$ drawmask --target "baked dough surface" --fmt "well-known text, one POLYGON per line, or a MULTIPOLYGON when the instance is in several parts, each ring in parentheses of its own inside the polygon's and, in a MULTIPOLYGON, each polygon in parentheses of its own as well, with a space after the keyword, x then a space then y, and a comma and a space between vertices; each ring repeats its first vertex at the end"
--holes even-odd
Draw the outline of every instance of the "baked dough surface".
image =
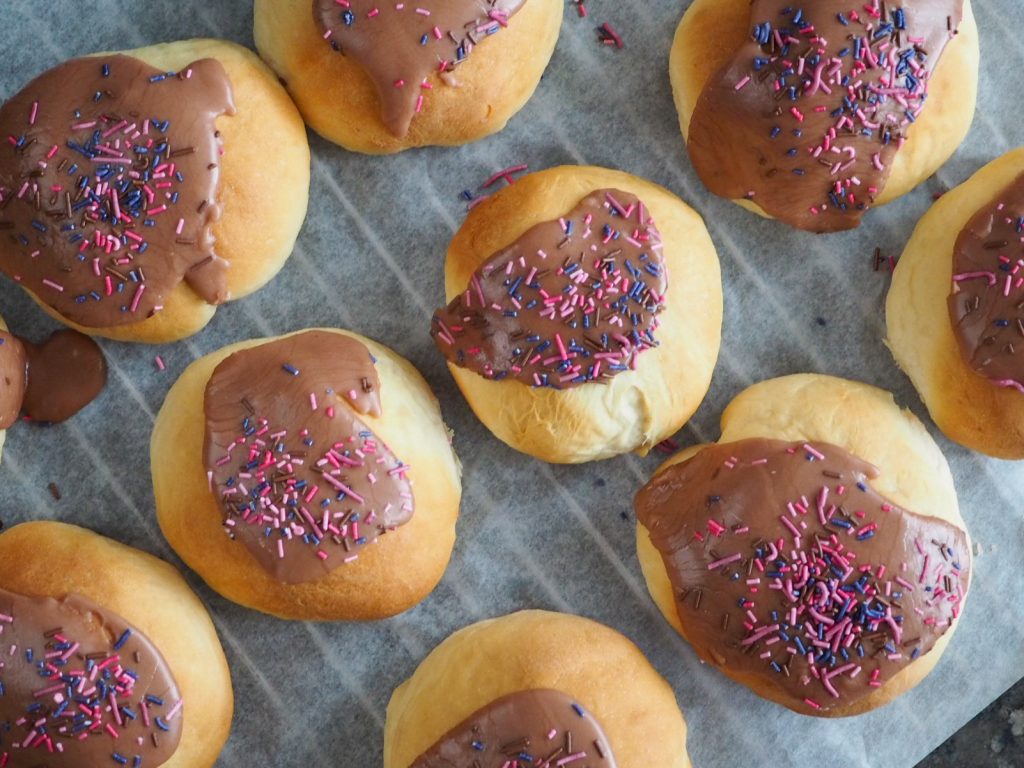
POLYGON ((477 417, 502 441, 520 451, 552 463, 581 463, 635 451, 643 454, 679 430, 697 409, 707 392, 720 347, 723 304, 720 268, 717 253, 700 215, 662 187, 620 171, 584 166, 563 166, 528 175, 474 208, 450 245, 445 266, 446 303, 465 290, 475 269, 497 252, 512 243, 535 224, 560 218, 596 189, 613 188, 632 193, 647 206, 662 237, 669 286, 656 337, 661 345, 638 356, 638 370, 619 373, 606 385, 591 383, 561 391, 533 388, 516 381, 492 381, 450 363, 449 369, 477 417))
POLYGON ((408 680, 395 690, 388 705, 384 741, 384 768, 405 768, 465 719, 499 697, 529 689, 557 689, 572 697, 602 725, 619 768, 689 768, 691 764, 686 752, 686 725, 671 688, 632 642, 618 632, 586 618, 534 609, 483 621, 452 634, 428 655, 408 680))
POLYGON ((456 69, 457 87, 446 86, 436 76, 424 110, 413 119, 408 135, 400 139, 389 132, 381 119, 378 95, 372 81, 359 64, 334 51, 319 35, 310 0, 256 0, 254 36, 260 54, 282 79, 311 128, 326 139, 353 151, 371 154, 390 154, 414 147, 434 145, 452 146, 474 141, 501 130, 531 97, 552 55, 559 33, 565 4, 557 0, 528 0, 504 29, 475 48, 468 60, 456 69))
MULTIPOLYGON (((752 438, 767 438, 785 441, 826 441, 880 468, 882 473, 871 484, 875 491, 910 511, 939 518, 966 531, 966 526, 960 514, 953 479, 944 456, 921 422, 909 411, 899 409, 890 393, 865 384, 817 374, 802 374, 759 382, 739 394, 722 413, 720 444, 752 438)), ((863 713, 886 704, 919 683, 934 668, 960 623, 956 622, 935 644, 932 650, 898 672, 881 688, 852 704, 821 711, 823 716, 842 717, 863 713)), ((677 613, 672 586, 661 556, 652 543, 647 528, 637 522, 637 554, 649 591, 662 614, 685 640, 686 634, 677 613)), ((722 672, 765 698, 785 705, 786 699, 760 677, 721 667, 722 672)), ((694 446, 668 459, 656 474, 697 454, 703 446, 694 446)), ((714 666, 713 658, 703 659, 714 666)))
POLYGON ((920 220, 898 263, 886 302, 887 342, 899 366, 908 374, 937 425, 949 438, 973 450, 1004 459, 1024 459, 1024 395, 1015 389, 998 387, 972 369, 962 356, 954 333, 947 302, 952 287, 953 251, 957 238, 973 216, 1024 171, 1024 149, 1017 149, 988 164, 962 185, 943 195, 920 220))
POLYGON ((414 510, 412 520, 365 548, 356 561, 341 566, 323 578, 302 584, 286 584, 273 579, 241 544, 231 540, 223 530, 221 509, 209 490, 203 459, 205 422, 204 399, 206 386, 216 366, 233 352, 262 344, 269 339, 250 340, 225 347, 192 363, 172 387, 156 419, 150 447, 152 472, 158 521, 167 540, 181 558, 216 591, 236 603, 283 618, 308 620, 377 619, 400 613, 426 597, 441 579, 451 555, 461 495, 460 469, 435 397, 415 367, 387 347, 348 331, 321 329, 359 339, 376 358, 381 385, 382 416, 359 416, 411 468, 408 475, 413 482, 414 510))
POLYGON ((230 673, 216 630, 204 606, 175 568, 162 560, 77 526, 54 522, 32 522, 17 525, 0 535, 0 587, 29 596, 62 598, 73 592, 123 617, 152 640, 169 666, 184 700, 182 737, 176 752, 161 768, 211 768, 229 735, 233 711, 233 697, 230 673))
MULTIPOLYGON (((979 36, 970 0, 964 0, 964 12, 959 34, 947 46, 932 76, 927 105, 911 131, 909 141, 896 155, 889 178, 876 203, 881 206, 904 195, 936 172, 960 146, 969 131, 974 115, 978 89, 980 55, 979 36)), ((695 0, 686 12, 676 32, 671 50, 669 67, 674 97, 684 138, 688 137, 690 121, 705 85, 713 75, 729 62, 735 51, 749 38, 750 0, 695 0)), ((748 200, 736 200, 742 207, 764 216, 760 207, 748 200)))
MULTIPOLYGON (((221 132, 224 151, 217 202, 223 207, 221 219, 212 225, 216 254, 229 262, 228 285, 232 300, 240 299, 263 287, 279 272, 291 253, 306 214, 310 180, 310 152, 304 124, 296 108, 269 68, 254 53, 239 45, 215 39, 193 39, 120 52, 163 70, 176 71, 201 58, 215 58, 223 65, 232 84, 236 114, 217 118, 216 127, 221 132)), ((163 310, 142 322, 107 328, 86 328, 68 321, 33 295, 42 308, 55 319, 86 334, 117 340, 159 344, 188 338, 207 326, 217 309, 204 301, 183 281, 166 296, 163 310)))

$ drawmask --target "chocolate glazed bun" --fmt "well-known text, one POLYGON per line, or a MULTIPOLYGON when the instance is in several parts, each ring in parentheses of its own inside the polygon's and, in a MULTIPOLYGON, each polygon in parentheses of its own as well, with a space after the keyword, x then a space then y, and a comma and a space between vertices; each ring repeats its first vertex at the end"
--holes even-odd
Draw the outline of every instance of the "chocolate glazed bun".
MULTIPOLYGON (((213 766, 229 734, 233 708, 232 682, 221 645, 207 611, 174 567, 152 556, 75 526, 50 521, 20 524, 0 535, 0 624, 5 651, 5 666, 0 673, 7 690, 0 700, 0 727, 7 713, 17 713, 24 684, 31 692, 51 685, 33 668, 26 682, 23 655, 30 647, 37 659, 52 646, 69 660, 64 672, 71 675, 88 664, 79 654, 86 653, 106 673, 121 677, 120 667, 137 675, 131 693, 117 699, 134 717, 105 710, 99 719, 120 736, 115 739, 109 729, 81 741, 58 737, 59 725, 51 724, 47 733, 64 747, 63 753, 49 754, 43 742, 34 749, 10 748, 22 728, 0 732, 0 756, 11 750, 11 766, 41 764, 82 768, 116 765, 114 752, 126 758, 129 766, 139 754, 143 765, 164 768, 207 768, 213 766), (20 643, 17 657, 6 658, 9 644, 20 643), (58 626, 66 643, 52 633, 58 626), (106 661, 112 656, 120 656, 118 663, 106 661)), ((45 709, 58 710, 59 702, 29 695, 29 699, 45 709)))
MULTIPOLYGON (((18 379, 16 375, 18 371, 8 368, 9 351, 0 349, 0 376, 4 377, 0 379, 0 419, 5 412, 9 415, 6 421, 10 421, 11 415, 16 416, 13 412, 17 404, 23 399, 24 385, 24 378, 18 379)), ((0 429, 0 458, 2 458, 2 452, 6 437, 7 427, 0 429)), ((2 316, 0 316, 0 334, 8 332, 8 328, 2 316)))
MULTIPOLYGON (((658 486, 706 449, 720 449, 733 458, 718 472, 715 493, 699 504, 700 545, 684 544, 678 552, 706 550, 703 556, 720 559, 686 572, 705 588, 678 590, 648 528, 637 519, 637 554, 651 595, 666 619, 708 663, 761 696, 804 714, 827 717, 856 715, 883 706, 918 684, 933 669, 954 634, 970 582, 970 539, 960 514, 950 471, 943 455, 921 423, 908 411, 900 411, 889 393, 864 384, 808 373, 758 383, 738 395, 722 414, 722 438, 712 446, 695 446, 667 460, 638 498, 638 517, 654 509, 658 486), (747 551, 747 526, 764 541, 786 539, 780 551, 788 559, 795 549, 780 514, 809 538, 823 539, 831 551, 863 552, 861 558, 849 557, 860 568, 883 547, 893 559, 880 574, 875 561, 871 573, 857 572, 861 580, 843 614, 859 617, 861 597, 869 593, 894 606, 908 630, 922 624, 914 637, 889 638, 883 622, 879 640, 864 629, 863 639, 842 647, 843 659, 819 661, 820 669, 842 672, 828 681, 842 696, 835 699, 814 675, 803 688, 795 684, 805 668, 792 661, 792 677, 772 669, 760 653, 777 650, 782 658, 802 635, 792 630, 776 647, 739 640, 760 633, 762 642, 771 633, 748 628, 749 616, 733 602, 720 605, 725 589, 748 589, 746 608, 756 610, 759 621, 783 594, 763 584, 751 588, 749 579, 772 580, 773 561, 761 559, 767 570, 746 574, 747 563, 731 553, 747 551), (836 462, 841 472, 825 471, 806 491, 808 514, 788 514, 786 505, 763 512, 747 509, 740 529, 721 511, 725 526, 702 527, 729 503, 731 465, 756 470, 744 457, 753 447, 775 462, 787 453, 764 449, 767 440, 795 446, 787 460, 810 467, 836 462), (924 602, 919 570, 932 571, 941 566, 959 575, 939 581, 947 601, 924 602), (831 544, 818 528, 821 485, 830 484, 823 510, 839 543, 831 544), (915 609, 942 611, 942 617, 929 620, 915 609), (874 642, 897 643, 892 649, 875 650, 874 642), (778 532, 764 535, 765 520, 778 532), (730 567, 743 572, 729 582, 730 567), (737 656, 753 643, 754 654, 737 656), (871 672, 875 665, 885 667, 881 676, 871 672), (698 619, 702 608, 713 619, 698 619), (857 644, 867 646, 861 657, 857 644), (902 657, 887 658, 894 651, 902 657)), ((777 606, 780 621, 786 620, 790 605, 777 606)), ((678 495, 673 503, 679 514, 687 507, 678 495)), ((883 608, 874 621, 885 622, 883 608)))
POLYGON ((426 597, 442 577, 452 552, 461 493, 460 468, 435 396, 411 364, 386 347, 346 330, 307 330, 273 339, 258 339, 225 347, 194 362, 172 387, 158 415, 151 442, 152 471, 159 524, 172 547, 213 589, 234 602, 283 618, 314 620, 377 619, 400 613, 426 597))
POLYGON ((988 164, 966 182, 942 196, 920 220, 895 269, 886 305, 888 344, 898 364, 910 378, 939 428, 951 439, 971 449, 1004 459, 1024 459, 1024 394, 1011 381, 1024 379, 1024 371, 1013 375, 1014 366, 1020 371, 1024 353, 1019 322, 1020 288, 1017 275, 1021 253, 1017 217, 1024 215, 1020 202, 1024 164, 1024 149, 1017 149, 988 164), (974 352, 961 346, 965 329, 974 335, 974 352), (978 216, 984 217, 973 235, 967 231, 978 216), (968 262, 962 260, 970 247, 976 253, 968 262), (972 331, 971 313, 981 321, 972 331), (965 308, 978 306, 979 312, 962 313, 965 308), (983 365, 989 357, 997 367, 983 365))
POLYGON ((473 765, 473 757, 482 755, 481 766, 502 766, 506 760, 496 756, 519 746, 528 754, 543 758, 562 748, 559 759, 585 751, 588 756, 569 763, 604 768, 688 768, 691 764, 686 752, 686 726, 672 690, 633 643, 614 630, 585 618, 533 609, 481 622, 453 633, 424 659, 411 677, 395 690, 388 705, 384 741, 384 768, 436 768, 473 765), (565 749, 565 732, 572 729, 571 749, 565 749))
MULTIPOLYGON (((859 147, 861 158, 853 171, 865 182, 853 185, 859 199, 880 206, 904 195, 934 173, 951 156, 966 136, 973 118, 977 94, 979 59, 978 34, 970 0, 964 0, 957 34, 944 48, 931 76, 925 106, 910 128, 905 145, 885 162, 881 188, 871 193, 866 188, 875 170, 867 160, 877 152, 884 154, 889 150, 876 139, 859 147)), ((673 90, 683 136, 689 142, 695 137, 690 124, 707 87, 730 63, 738 51, 749 43, 755 25, 770 21, 774 28, 786 26, 788 19, 771 14, 776 7, 801 11, 816 25, 836 26, 830 42, 837 44, 854 34, 862 34, 863 27, 848 19, 849 27, 836 24, 836 12, 844 14, 853 9, 870 21, 860 4, 815 9, 813 5, 757 0, 756 8, 769 8, 762 18, 751 19, 752 0, 696 0, 688 8, 676 32, 669 62, 673 90)), ((777 119, 781 134, 773 135, 763 151, 768 152, 778 143, 777 164, 786 171, 774 177, 794 187, 796 179, 788 168, 798 165, 807 173, 802 179, 817 178, 818 160, 841 156, 825 153, 815 160, 803 152, 792 159, 784 153, 793 145, 817 144, 821 132, 795 140, 789 129, 801 129, 816 123, 808 105, 817 103, 802 97, 796 102, 784 101, 782 116, 777 119), (789 112, 794 103, 808 113, 796 122, 789 112)), ((831 218, 823 213, 811 217, 802 209, 792 212, 794 226, 814 231, 830 231, 858 226, 860 210, 831 218)), ((759 74, 748 64, 744 73, 722 85, 722 94, 745 94, 751 83, 742 85, 747 73, 755 84, 759 74)), ((752 188, 749 184, 737 194, 727 195, 744 207, 761 215, 768 215, 756 200, 743 199, 752 188)), ((906 8, 907 17, 913 25, 915 8, 907 1, 886 4, 890 11, 906 8)), ((916 12, 934 15, 938 6, 920 3, 916 12)), ((932 31, 945 34, 945 12, 932 31)), ((780 202, 783 207, 798 196, 784 194, 780 202)), ((722 167, 702 170, 703 174, 721 173, 722 167)), ((767 137, 774 124, 766 126, 763 136, 767 137)))
POLYGON ((449 247, 445 268, 447 308, 436 313, 433 330, 436 346, 449 358, 449 369, 474 412, 496 437, 519 451, 553 463, 581 463, 635 451, 644 453, 680 429, 706 395, 720 346, 723 300, 718 256, 701 217, 667 190, 627 173, 594 167, 564 166, 528 175, 473 209, 449 247), (488 308, 481 355, 465 339, 473 340, 479 311, 479 291, 486 291, 489 308, 500 301, 502 309, 516 315, 513 322, 488 308), (559 322, 537 312, 542 305, 550 312, 551 292, 582 298, 579 306, 557 306, 559 322), (582 366, 579 377, 559 374, 560 356, 582 366), (469 329, 462 336, 454 325, 469 329), (482 277, 492 263, 497 269, 482 277), (512 327, 521 320, 525 331, 512 327), (559 343, 568 349, 559 355, 559 343))
MULTIPOLYGON (((36 202, 45 215, 31 215, 19 199, 0 213, 0 252, 8 276, 26 270, 22 284, 51 316, 83 332, 124 341, 163 343, 188 337, 205 327, 221 303, 247 296, 273 279, 290 254, 307 209, 311 154, 301 117, 272 72, 250 50, 226 41, 197 39, 72 60, 44 74, 6 104, 0 115, 12 134, 27 136, 21 159, 47 162, 59 184, 67 173, 90 176, 95 195, 91 202, 48 192, 36 202), (24 252, 38 247, 54 268, 30 277, 24 252), (74 222, 89 224, 75 239, 48 241, 66 221, 69 208, 74 222), (82 233, 90 238, 82 273, 61 267, 60 260, 77 258, 82 233), (133 199, 133 187, 143 182, 144 165, 152 171, 144 197, 133 199), (125 186, 111 202, 104 183, 125 186), (65 124, 74 109, 82 109, 82 121, 65 124), (150 157, 161 157, 157 168, 145 165, 150 157), (125 159, 130 158, 132 170, 122 177, 125 159), (131 254, 133 261, 116 259, 131 254)), ((5 185, 4 155, 0 153, 0 193, 5 185)))
POLYGON ((361 0, 340 5, 331 0, 256 0, 254 37, 260 54, 281 77, 309 125, 323 137, 350 150, 371 154, 390 154, 414 147, 433 145, 452 146, 474 141, 501 130, 532 96, 555 48, 564 10, 560 0, 452 0, 407 4, 402 8, 361 0))

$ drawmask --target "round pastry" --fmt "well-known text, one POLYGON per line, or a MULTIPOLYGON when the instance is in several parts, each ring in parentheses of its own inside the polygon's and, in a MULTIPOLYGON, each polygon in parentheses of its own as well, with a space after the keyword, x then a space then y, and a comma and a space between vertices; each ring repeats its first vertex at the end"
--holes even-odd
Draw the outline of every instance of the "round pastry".
POLYGON ((949 466, 922 424, 908 411, 901 412, 887 392, 862 384, 819 375, 797 375, 758 383, 737 396, 722 415, 722 435, 718 443, 691 448, 667 461, 636 497, 639 560, 652 596, 664 616, 706 662, 759 695, 803 714, 825 717, 853 716, 886 704, 919 683, 934 667, 951 639, 969 589, 971 563, 970 540, 960 514, 949 466))
POLYGON ((909 375, 938 427, 950 438, 974 450, 1005 459, 1024 459, 1024 274, 1024 158, 1024 149, 1017 149, 989 164, 965 183, 941 197, 918 224, 894 272, 886 308, 888 343, 900 367, 909 375))
POLYGON ((59 423, 71 417, 95 399, 105 386, 107 374, 106 360, 99 346, 89 337, 72 330, 64 329, 53 333, 45 343, 33 344, 9 332, 0 316, 0 452, 3 446, 6 431, 21 417, 31 421, 46 423, 59 423))
POLYGON ((452 552, 461 493, 460 470, 435 396, 412 365, 388 348, 345 330, 308 330, 281 337, 244 342, 221 349, 193 363, 170 390, 157 418, 151 443, 152 472, 159 524, 172 547, 213 589, 234 602, 284 618, 315 620, 376 619, 400 613, 425 598, 441 579, 452 552))
POLYGON ((580 463, 634 451, 644 453, 679 430, 706 395, 720 347, 723 302, 719 260, 701 217, 667 190, 623 172, 591 167, 566 166, 528 175, 474 208, 451 243, 446 262, 447 306, 434 314, 431 334, 473 411, 498 438, 517 450, 553 463, 580 463))
POLYGON ((680 122, 694 168, 710 191, 756 212, 811 232, 833 232, 857 227, 867 209, 897 199, 933 174, 955 151, 970 129, 977 95, 979 43, 970 0, 905 0, 897 5, 827 0, 803 6, 784 0, 694 0, 677 30, 670 58, 670 73, 680 122))
POLYGON ((534 610, 483 621, 454 633, 428 655, 410 678, 395 690, 388 705, 384 742, 384 768, 440 768, 444 766, 478 766, 485 768, 526 765, 578 765, 593 768, 690 768, 686 747, 686 725, 671 689, 634 644, 617 632, 591 620, 570 615, 534 610))
POLYGON ((50 521, 20 524, 0 535, 0 639, 5 663, 0 664, 0 764, 8 768, 106 768, 113 765, 152 768, 207 768, 213 766, 228 736, 232 717, 233 699, 230 674, 216 631, 203 605, 174 568, 152 556, 74 526, 50 521))
POLYGON ((560 29, 564 5, 558 0, 421 0, 414 3, 381 3, 371 0, 255 0, 255 35, 258 50, 285 84, 309 125, 326 139, 353 151, 383 155, 414 147, 433 145, 452 146, 474 141, 501 130, 531 97, 552 55, 560 29))
POLYGON ((164 343, 193 335, 210 321, 218 305, 256 291, 276 274, 289 256, 307 209, 310 157, 304 126, 293 104, 267 67, 247 49, 219 40, 192 40, 70 60, 40 75, 0 108, 0 134, 6 138, 0 151, 0 270, 22 285, 51 316, 86 333, 127 341, 164 343))

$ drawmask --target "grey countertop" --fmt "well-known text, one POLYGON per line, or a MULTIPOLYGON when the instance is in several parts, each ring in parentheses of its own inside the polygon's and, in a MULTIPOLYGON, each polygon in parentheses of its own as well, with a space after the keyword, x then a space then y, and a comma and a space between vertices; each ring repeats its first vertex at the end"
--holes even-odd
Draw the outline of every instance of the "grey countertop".
POLYGON ((980 768, 1017 768, 1024 765, 1024 682, 1020 682, 994 702, 919 764, 917 768, 962 768, 969 766, 980 768))

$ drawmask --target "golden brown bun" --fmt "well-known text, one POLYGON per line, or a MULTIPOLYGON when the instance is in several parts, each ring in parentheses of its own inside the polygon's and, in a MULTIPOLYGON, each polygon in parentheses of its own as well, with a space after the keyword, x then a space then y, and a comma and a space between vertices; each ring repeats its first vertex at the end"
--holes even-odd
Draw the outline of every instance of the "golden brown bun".
POLYGON ((633 643, 617 632, 593 621, 575 616, 533 609, 478 623, 452 634, 426 657, 411 677, 394 691, 388 706, 384 742, 384 768, 405 768, 471 714, 503 696, 530 689, 556 689, 576 699, 602 726, 619 768, 688 768, 691 764, 686 752, 686 725, 672 690, 633 643))
MULTIPOLYGON (((963 18, 958 36, 948 44, 931 78, 927 106, 917 120, 907 143, 896 155, 889 178, 875 204, 882 205, 901 197, 936 172, 957 149, 968 133, 974 114, 977 97, 980 52, 978 33, 970 0, 965 0, 963 18)), ((750 0, 695 0, 685 14, 676 32, 670 56, 670 73, 675 101, 684 138, 688 137, 690 121, 701 93, 711 77, 730 61, 735 51, 749 38, 750 0)), ((753 201, 735 200, 740 205, 763 216, 764 212, 753 201)))
POLYGON ((484 41, 457 70, 458 87, 448 87, 433 75, 434 88, 423 112, 414 118, 407 136, 401 139, 390 133, 381 120, 379 102, 374 84, 359 64, 331 49, 318 32, 309 0, 256 0, 254 37, 261 56, 280 75, 310 127, 326 139, 353 151, 371 154, 390 154, 414 147, 435 145, 453 146, 471 142, 500 131, 531 97, 552 55, 560 29, 564 4, 558 0, 529 0, 500 33, 484 41))
MULTIPOLYGON (((6 435, 6 430, 0 429, 0 459, 2 459, 2 452, 5 441, 6 435)), ((8 327, 5 322, 2 316, 0 316, 0 331, 8 331, 8 327)))
POLYGON ((974 371, 963 359, 953 331, 947 303, 952 283, 953 251, 957 237, 981 206, 985 205, 1024 171, 1024 149, 1017 149, 988 164, 965 183, 941 197, 918 224, 898 264, 887 299, 886 310, 888 344, 897 362, 911 379, 938 427, 951 439, 971 449, 1005 459, 1024 459, 1024 397, 1016 390, 998 387, 974 371))
POLYGON ((657 336, 661 346, 640 355, 638 369, 617 374, 608 385, 587 384, 563 391, 533 388, 516 381, 492 381, 452 364, 448 367, 475 414, 497 437, 515 449, 552 463, 581 463, 635 451, 643 454, 679 430, 695 411, 707 392, 720 347, 723 304, 719 259, 701 216, 667 190, 627 173, 595 167, 563 166, 528 175, 474 208, 450 245, 445 268, 447 302, 466 289, 473 272, 496 252, 519 239, 526 230, 539 223, 559 218, 595 189, 614 188, 635 194, 648 208, 663 239, 669 286, 657 336))
MULTIPOLYGON (((952 476, 943 454, 921 423, 910 411, 899 409, 890 393, 865 384, 817 374, 802 374, 759 382, 740 393, 722 413, 720 444, 752 438, 765 438, 789 441, 826 441, 882 469, 880 476, 872 481, 872 488, 905 509, 944 520, 966 531, 966 526, 960 514, 952 476)), ((934 668, 958 626, 958 621, 935 644, 932 650, 898 672, 882 687, 854 703, 820 712, 825 717, 841 717, 860 714, 884 705, 918 684, 934 668)), ((651 542, 648 530, 638 522, 637 529, 638 558, 650 592, 664 617, 686 639, 686 634, 678 617, 672 587, 660 553, 651 542)), ((765 698, 785 705, 787 700, 760 677, 720 667, 725 674, 765 698)), ((702 446, 695 446, 672 457, 659 468, 658 473, 697 454, 702 446)), ((704 661, 714 664, 710 656, 704 661)))
MULTIPOLYGON (((212 225, 216 254, 229 262, 228 285, 232 301, 242 298, 261 288, 277 274, 290 255, 306 214, 310 179, 310 153, 304 124, 290 99, 273 74, 254 53, 243 47, 223 40, 199 39, 157 45, 123 52, 162 70, 176 71, 201 58, 214 58, 224 66, 232 85, 237 114, 218 118, 215 125, 221 132, 224 150, 217 200, 224 210, 221 219, 212 225)), ((107 328, 83 327, 67 320, 33 295, 48 315, 84 333, 122 341, 157 344, 175 341, 194 335, 207 325, 217 311, 182 281, 167 297, 162 311, 142 322, 107 328)))
POLYGON ((169 667, 185 702, 183 727, 179 747, 161 768, 208 768, 214 764, 229 735, 233 711, 233 694, 228 665, 209 613, 175 568, 159 559, 79 527, 55 522, 33 522, 17 525, 0 535, 0 587, 28 596, 62 598, 74 592, 114 612, 142 631, 160 652, 169 667))
POLYGON ((216 366, 233 352, 274 340, 260 339, 233 344, 208 355, 190 365, 170 390, 156 420, 151 441, 151 464, 158 520, 163 533, 178 555, 215 590, 231 601, 283 618, 308 620, 377 619, 400 613, 425 598, 441 579, 453 550, 461 493, 460 469, 435 397, 416 369, 391 349, 351 332, 334 329, 321 329, 358 339, 375 355, 381 384, 382 417, 359 416, 410 468, 415 508, 412 520, 365 549, 357 561, 339 567, 323 578, 302 584, 286 584, 276 580, 260 566, 244 546, 226 536, 218 503, 209 490, 203 461, 205 388, 216 366))

